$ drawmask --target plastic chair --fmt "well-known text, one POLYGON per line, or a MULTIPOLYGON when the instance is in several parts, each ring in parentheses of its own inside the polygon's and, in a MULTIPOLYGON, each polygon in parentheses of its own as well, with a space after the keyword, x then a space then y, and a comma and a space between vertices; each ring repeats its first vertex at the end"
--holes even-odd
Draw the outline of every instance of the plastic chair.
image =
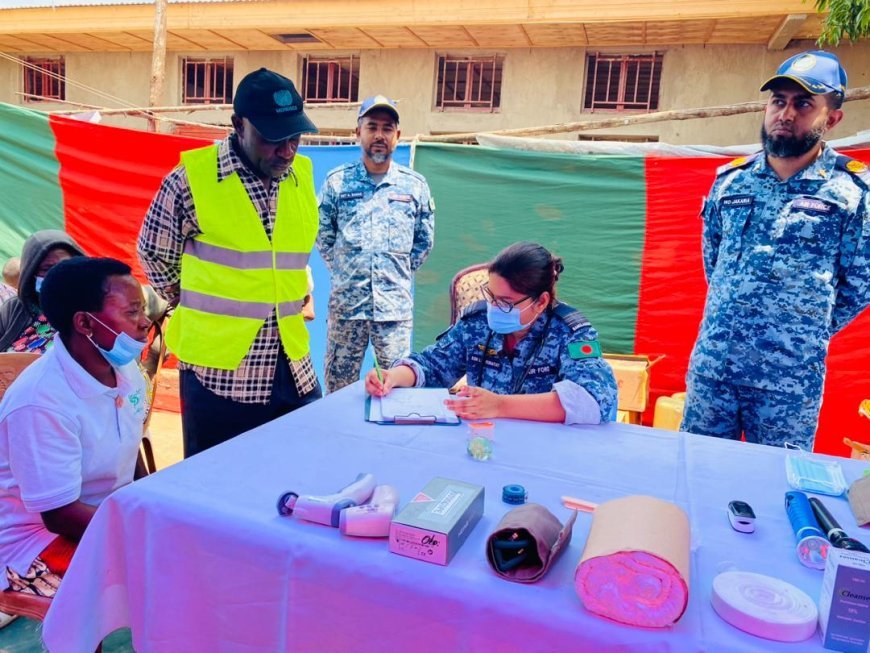
POLYGON ((450 288, 451 310, 451 324, 455 324, 464 309, 471 304, 481 299, 480 288, 488 279, 488 263, 480 263, 461 269, 453 278, 450 288))

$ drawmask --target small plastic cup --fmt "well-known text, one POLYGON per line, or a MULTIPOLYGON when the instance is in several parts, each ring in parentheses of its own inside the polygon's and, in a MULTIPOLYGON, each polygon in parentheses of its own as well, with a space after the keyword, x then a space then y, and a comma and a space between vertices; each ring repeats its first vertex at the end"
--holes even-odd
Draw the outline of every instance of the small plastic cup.
POLYGON ((468 428, 466 443, 467 452, 472 458, 478 461, 488 461, 493 453, 494 433, 495 423, 488 421, 483 422, 469 422, 467 426, 468 428))

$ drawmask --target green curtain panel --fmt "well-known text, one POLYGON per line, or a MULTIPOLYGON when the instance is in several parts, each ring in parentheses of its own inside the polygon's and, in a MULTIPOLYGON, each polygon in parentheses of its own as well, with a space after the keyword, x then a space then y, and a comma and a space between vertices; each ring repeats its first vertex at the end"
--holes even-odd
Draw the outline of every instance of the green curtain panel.
POLYGON ((48 115, 0 103, 0 160, 4 170, 0 177, 0 266, 8 257, 20 255, 22 243, 33 232, 43 229, 64 229, 64 217, 62 191, 59 182, 59 163, 55 154, 55 137, 50 127, 48 115))
POLYGON ((418 273, 416 287, 414 349, 423 348, 450 324, 449 287, 453 275, 465 266, 489 260, 500 250, 515 241, 528 240, 539 242, 564 259, 565 270, 558 285, 559 298, 581 310, 598 329, 605 352, 632 352, 634 343, 642 249, 644 241, 646 202, 644 159, 638 157, 586 156, 527 152, 455 145, 417 144, 414 156, 414 168, 428 179, 436 204, 436 241, 432 254, 418 273))

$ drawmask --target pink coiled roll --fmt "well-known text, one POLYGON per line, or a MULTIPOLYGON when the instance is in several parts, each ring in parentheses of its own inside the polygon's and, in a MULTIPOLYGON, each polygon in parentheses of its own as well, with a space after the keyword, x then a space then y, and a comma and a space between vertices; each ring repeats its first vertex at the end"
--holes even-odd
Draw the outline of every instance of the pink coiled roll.
POLYGON ((676 622, 685 611, 688 602, 690 533, 688 519, 684 511, 674 504, 647 496, 630 496, 600 504, 595 510, 589 536, 575 576, 575 590, 588 611, 625 624, 647 627, 666 627, 676 622))

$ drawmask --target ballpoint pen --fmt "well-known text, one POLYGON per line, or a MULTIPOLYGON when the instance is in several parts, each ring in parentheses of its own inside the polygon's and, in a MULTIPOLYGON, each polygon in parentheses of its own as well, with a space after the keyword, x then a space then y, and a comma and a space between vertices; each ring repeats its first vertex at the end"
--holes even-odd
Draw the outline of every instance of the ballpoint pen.
POLYGON ((378 379, 383 385, 384 380, 381 368, 380 367, 377 360, 377 356, 374 359, 374 365, 378 379))

